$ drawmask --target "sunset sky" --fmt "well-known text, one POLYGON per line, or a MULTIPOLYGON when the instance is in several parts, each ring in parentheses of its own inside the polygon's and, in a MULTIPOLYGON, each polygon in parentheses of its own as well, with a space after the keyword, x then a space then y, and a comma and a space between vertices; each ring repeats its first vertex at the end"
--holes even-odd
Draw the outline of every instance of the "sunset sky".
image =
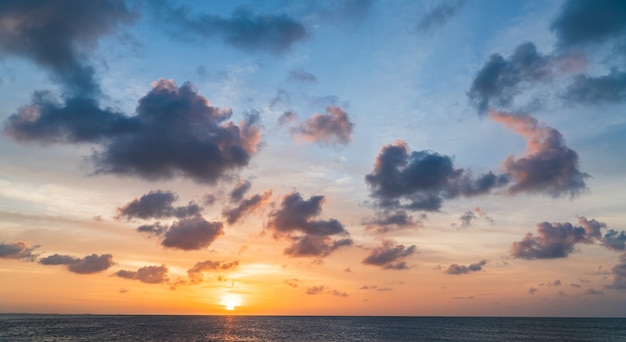
POLYGON ((475 1, 467 0, 223 1, 5 0, 0 7, 0 312, 58 313, 324 315, 626 316, 626 1, 475 1))

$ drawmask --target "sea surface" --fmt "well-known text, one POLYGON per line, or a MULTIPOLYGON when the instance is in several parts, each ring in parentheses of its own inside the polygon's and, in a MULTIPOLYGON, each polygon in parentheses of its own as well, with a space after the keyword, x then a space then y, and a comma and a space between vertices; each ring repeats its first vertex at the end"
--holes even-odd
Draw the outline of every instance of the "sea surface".
POLYGON ((502 341, 592 341, 613 342, 626 341, 626 318, 538 318, 464 317, 381 317, 281 316, 179 316, 137 315, 49 315, 27 314, 0 314, 0 341, 323 341, 502 341))

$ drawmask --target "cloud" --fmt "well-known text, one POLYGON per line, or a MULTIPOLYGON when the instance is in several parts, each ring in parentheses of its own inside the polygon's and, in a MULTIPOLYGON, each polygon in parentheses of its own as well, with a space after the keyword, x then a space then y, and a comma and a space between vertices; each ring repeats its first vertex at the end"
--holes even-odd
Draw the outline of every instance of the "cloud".
POLYGON ((306 294, 309 295, 316 295, 322 293, 323 293, 326 287, 322 285, 318 286, 316 286, 308 287, 306 290, 306 294))
POLYGON ((39 245, 31 246, 27 243, 18 241, 14 243, 6 243, 4 242, 0 243, 0 259, 16 259, 28 261, 35 261, 39 254, 33 254, 34 250, 40 247, 39 245))
POLYGON ((339 221, 332 219, 326 221, 322 220, 314 220, 315 217, 320 215, 322 205, 325 201, 325 197, 321 195, 311 196, 309 200, 304 200, 298 192, 293 192, 283 196, 279 208, 271 213, 268 225, 278 235, 282 235, 292 233, 298 231, 308 235, 319 236, 324 236, 338 234, 346 234, 347 232, 339 221))
POLYGON ((232 116, 232 111, 211 106, 206 98, 198 94, 196 88, 189 82, 178 88, 174 81, 161 79, 153 84, 154 88, 139 101, 136 118, 139 122, 139 129, 136 133, 117 137, 106 142, 103 149, 93 155, 97 173, 110 173, 120 175, 132 175, 151 180, 171 178, 176 175, 183 175, 201 183, 213 183, 230 171, 247 165, 252 155, 254 155, 260 142, 260 132, 257 126, 258 115, 250 115, 237 126, 231 122, 224 122, 232 116))
POLYGON ((381 247, 374 248, 362 262, 362 264, 379 266, 385 269, 390 269, 401 270, 409 268, 403 260, 405 258, 415 253, 416 249, 416 245, 412 245, 407 248, 403 245, 397 245, 394 241, 387 240, 383 242, 381 247))
POLYGON ((324 195, 311 196, 309 200, 304 200, 298 192, 293 192, 283 196, 279 208, 270 213, 267 225, 274 233, 275 238, 283 237, 291 240, 292 244, 284 250, 284 254, 294 257, 306 257, 310 256, 325 257, 340 247, 353 245, 353 241, 348 237, 334 240, 329 236, 333 235, 350 236, 341 223, 335 219, 323 220, 313 219, 321 214, 321 207, 324 202, 324 195))
POLYGON ((327 256, 340 247, 349 246, 353 245, 353 240, 349 238, 334 240, 327 236, 301 235, 303 236, 296 236, 292 237, 292 244, 284 250, 284 254, 293 257, 323 257, 327 256))
POLYGON ((531 287, 528 290, 528 294, 532 295, 533 294, 538 291, 540 291, 537 288, 531 287))
POLYGON ((304 69, 296 69, 289 71, 289 73, 288 80, 293 82, 306 83, 313 83, 317 81, 317 78, 312 74, 303 70, 304 69))
POLYGON ((626 232, 617 232, 611 228, 603 237, 602 230, 607 228, 606 224, 593 219, 589 220, 581 215, 578 219, 579 226, 575 226, 570 223, 554 223, 542 222, 537 225, 537 237, 528 232, 522 240, 513 243, 511 249, 511 255, 517 258, 526 259, 541 259, 562 258, 567 257, 570 253, 574 251, 575 246, 580 243, 584 244, 601 243, 609 250, 620 251, 624 251, 624 242, 626 242, 626 232))
POLYGON ((259 52, 283 53, 291 49, 294 44, 308 38, 309 34, 305 26, 299 21, 284 14, 256 14, 242 7, 235 11, 229 18, 203 13, 194 13, 192 8, 185 6, 174 8, 162 2, 157 5, 151 4, 156 16, 156 22, 158 26, 164 29, 175 39, 193 42, 204 42, 213 38, 219 38, 227 44, 244 51, 259 52))
POLYGON ((450 157, 429 151, 416 151, 410 152, 407 144, 401 140, 393 144, 384 146, 377 158, 372 173, 366 175, 365 179, 370 188, 370 194, 376 201, 376 206, 382 209, 399 209, 436 211, 440 209, 444 200, 462 196, 469 197, 489 193, 492 189, 507 184, 507 176, 497 176, 490 172, 482 175, 475 179, 469 170, 455 168, 450 157))
POLYGON ((327 293, 333 296, 336 296, 345 298, 350 297, 348 296, 350 295, 345 292, 341 292, 337 290, 331 290, 327 292, 327 293))
POLYGON ((233 189, 229 194, 229 198, 231 202, 238 202, 242 200, 245 194, 251 187, 251 183, 247 180, 239 180, 238 182, 233 189))
POLYGON ((465 3, 465 0, 459 0, 449 3, 439 3, 431 7, 429 11, 418 20, 417 28, 419 31, 427 33, 432 31, 437 28, 442 26, 462 9, 465 3))
POLYGON ((566 101, 593 105, 596 104, 605 104, 618 103, 626 100, 626 72, 620 72, 617 68, 612 68, 609 74, 605 76, 593 77, 585 75, 580 75, 575 78, 573 83, 568 86, 562 96, 566 101))
POLYGON ((152 284, 159 284, 168 283, 169 281, 167 274, 168 273, 168 269, 166 265, 162 265, 160 266, 145 266, 138 269, 137 271, 121 270, 115 273, 116 276, 127 279, 131 279, 138 280, 145 283, 152 284))
POLYGON ((512 104, 514 96, 520 92, 519 86, 524 82, 533 82, 551 79, 553 72, 552 70, 553 64, 551 56, 545 56, 540 54, 533 43, 528 42, 520 45, 508 59, 503 58, 500 54, 493 54, 478 72, 472 83, 468 95, 471 101, 478 110, 479 114, 484 114, 494 107, 507 107, 512 104))
POLYGON ((453 275, 465 274, 473 272, 481 271, 483 266, 487 264, 487 260, 482 260, 477 263, 473 263, 467 266, 463 265, 453 264, 448 267, 445 271, 445 273, 453 275))
POLYGON ((268 190, 261 194, 256 194, 246 199, 241 200, 239 204, 234 207, 226 208, 222 211, 222 215, 226 218, 227 222, 232 225, 238 221, 245 216, 263 207, 271 200, 272 194, 272 190, 268 190))
POLYGON ((577 45, 604 41, 608 39, 617 37, 622 34, 626 33, 626 3, 619 0, 604 0, 592 1, 569 0, 564 3, 559 14, 551 25, 551 29, 555 32, 558 39, 558 45, 563 48, 567 48, 577 45))
POLYGON ((162 218, 173 217, 182 218, 200 215, 202 208, 191 201, 187 206, 174 207, 172 203, 179 199, 175 193, 168 191, 156 190, 158 191, 152 191, 136 199, 117 209, 118 213, 117 218, 127 217, 127 219, 136 218, 146 219, 153 218, 162 218))
POLYGON ((39 259, 39 263, 45 265, 66 265, 69 271, 78 274, 89 274, 101 272, 114 265, 112 254, 105 254, 99 255, 93 254, 82 258, 78 258, 67 255, 54 254, 49 256, 39 259))
MULTIPOLYGON (((387 210, 376 214, 377 216, 364 222, 366 225, 365 229, 371 232, 382 234, 392 231, 399 230, 417 228, 423 227, 423 224, 421 220, 416 220, 404 210, 391 211, 387 210)), ((419 217, 423 219, 423 216, 419 217)))
POLYGON ((613 267, 611 271, 613 275, 613 280, 612 284, 608 286, 609 288, 622 290, 626 290, 626 254, 623 254, 620 259, 621 262, 613 267))
POLYGON ((19 141, 60 142, 87 142, 99 144, 100 148, 95 149, 91 159, 94 164, 96 173, 137 176, 149 180, 166 179, 181 175, 202 183, 213 183, 230 172, 247 165, 251 157, 255 154, 261 138, 260 131, 257 125, 258 115, 250 114, 237 126, 231 121, 225 122, 232 116, 232 111, 213 107, 206 98, 198 94, 196 89, 190 82, 178 87, 173 80, 161 79, 153 84, 153 89, 139 101, 135 116, 130 117, 108 110, 101 110, 94 99, 88 98, 72 98, 63 103, 57 103, 47 94, 37 94, 32 104, 21 108, 19 112, 10 116, 5 123, 4 133, 19 141))
POLYGON ((579 170, 578 155, 575 151, 565 145, 565 141, 560 132, 555 129, 538 123, 536 119, 527 114, 513 114, 493 111, 489 113, 489 118, 513 130, 524 137, 527 142, 526 150, 523 156, 517 159, 511 155, 507 157, 503 164, 503 168, 513 183, 507 190, 512 194, 523 192, 545 193, 555 197, 566 194, 574 196, 587 188, 584 180, 590 176, 579 170))
POLYGON ((277 120, 277 125, 281 127, 290 123, 298 119, 298 116, 295 112, 291 111, 287 111, 282 114, 277 120))
POLYGON ((584 293, 591 295, 604 295, 603 291, 601 290, 590 288, 584 293))
POLYGON ((12 114, 4 123, 4 133, 19 142, 63 143, 99 143, 105 140, 137 132, 140 124, 136 117, 129 117, 110 108, 102 109, 94 98, 86 96, 69 97, 62 100, 57 99, 50 91, 39 91, 34 93, 31 103, 20 108, 17 113, 12 114))
POLYGON ((208 247, 215 239, 224 234, 222 222, 210 222, 201 217, 194 217, 180 220, 174 223, 164 234, 164 238, 161 243, 165 247, 186 250, 197 250, 208 247))
POLYGON ((221 261, 217 261, 205 260, 207 261, 198 262, 191 268, 187 271, 190 280, 190 284, 198 284, 202 282, 203 278, 202 273, 206 271, 216 271, 223 270, 221 271, 229 270, 233 269, 239 266, 239 260, 227 263, 221 261))
POLYGON ((0 3, 0 57, 15 55, 29 59, 52 72, 53 77, 62 83, 73 94, 93 94, 99 92, 99 86, 94 78, 94 69, 85 62, 89 51, 93 50, 101 37, 116 33, 120 27, 131 23, 138 17, 138 13, 128 7, 124 1, 108 0, 96 0, 92 1, 72 0, 50 2, 45 0, 22 1, 18 0, 7 0, 0 3))
POLYGON ((348 114, 342 108, 335 106, 328 106, 325 114, 315 114, 303 122, 297 127, 291 129, 292 134, 298 137, 301 137, 308 141, 315 142, 319 144, 338 144, 347 145, 352 139, 352 134, 354 123, 350 121, 348 114))
POLYGON ((284 280, 284 283, 289 286, 293 288, 294 288, 298 287, 300 280, 296 278, 292 278, 294 279, 290 279, 284 280))

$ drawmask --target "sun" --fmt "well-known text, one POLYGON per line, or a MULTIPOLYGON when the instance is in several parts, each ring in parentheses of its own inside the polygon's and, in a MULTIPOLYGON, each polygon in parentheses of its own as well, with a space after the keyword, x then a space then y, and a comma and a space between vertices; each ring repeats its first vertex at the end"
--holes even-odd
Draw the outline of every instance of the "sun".
POLYGON ((222 298, 221 303, 226 309, 227 310, 231 311, 242 304, 242 299, 239 295, 233 294, 225 294, 222 298))

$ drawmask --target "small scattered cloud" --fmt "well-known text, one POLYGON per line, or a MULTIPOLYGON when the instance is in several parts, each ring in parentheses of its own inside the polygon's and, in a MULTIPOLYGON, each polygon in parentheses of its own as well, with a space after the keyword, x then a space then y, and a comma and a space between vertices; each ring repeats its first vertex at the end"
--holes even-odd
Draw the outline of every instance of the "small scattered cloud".
POLYGON ((37 245, 31 246, 28 243, 19 241, 14 243, 6 243, 4 242, 0 243, 0 259, 12 259, 28 261, 35 261, 39 254, 34 253, 35 250, 41 246, 37 245))
POLYGON ((354 124, 350 119, 348 113, 338 106, 328 106, 325 114, 315 114, 303 122, 297 127, 292 128, 291 132, 294 136, 303 138, 304 140, 321 144, 336 144, 347 145, 352 139, 352 135, 354 124))
POLYGON ((210 271, 225 271, 235 269, 240 265, 238 260, 226 263, 222 261, 217 261, 205 260, 207 261, 198 262, 191 268, 188 271, 187 270, 190 284, 200 284, 203 280, 203 272, 210 271))
POLYGON ((237 181, 238 182, 229 194, 229 199, 232 203, 241 201, 246 193, 248 192, 251 187, 251 183, 247 180, 242 180, 237 181))
POLYGON ((528 290, 528 294, 532 295, 538 291, 540 291, 537 288, 531 287, 528 290))
POLYGON ((424 216, 420 215, 420 219, 415 219, 404 210, 397 210, 393 211, 388 210, 377 213, 375 217, 369 219, 364 222, 366 231, 382 234, 392 231, 417 228, 423 227, 423 223, 421 219, 424 216))
POLYGON ((266 206, 272 198, 272 190, 268 190, 261 194, 256 194, 246 199, 241 199, 237 206, 232 207, 224 208, 222 214, 226 219, 228 223, 232 225, 247 215, 266 206))
POLYGON ((197 250, 208 247, 215 239, 224 234, 222 222, 210 222, 200 217, 195 217, 188 219, 184 219, 176 222, 163 234, 164 238, 161 243, 165 247, 186 250, 197 250))
POLYGON ((296 69, 289 71, 288 81, 303 83, 313 83, 317 81, 317 78, 313 74, 306 71, 302 69, 296 69))
POLYGON ((101 272, 108 269, 114 264, 112 254, 104 254, 100 255, 94 254, 80 258, 72 257, 74 256, 54 254, 49 256, 39 259, 39 263, 43 265, 65 265, 70 272, 81 274, 89 274, 101 272))
POLYGON ((445 271, 445 273, 453 275, 465 274, 475 272, 481 271, 483 267, 487 264, 487 260, 482 260, 480 261, 466 266, 464 265, 453 264, 448 267, 445 271))
POLYGON ((416 246, 412 245, 408 247, 396 244, 394 241, 389 240, 385 240, 381 247, 374 248, 362 262, 362 264, 379 266, 385 269, 402 270, 410 268, 403 259, 415 253, 416 251, 416 246))
POLYGON ((152 191, 136 199, 117 209, 118 213, 116 217, 117 219, 124 217, 129 220, 133 218, 138 218, 142 219, 175 217, 180 218, 195 216, 199 215, 202 209, 198 204, 191 202, 187 206, 174 207, 172 203, 179 199, 175 193, 168 191, 156 190, 158 191, 152 191))
POLYGON ((121 270, 115 273, 116 276, 127 279, 131 279, 138 280, 145 283, 152 284, 164 284, 170 282, 167 275, 168 269, 166 265, 162 265, 160 266, 145 266, 138 269, 137 271, 121 270))
POLYGON ((308 287, 306 290, 306 294, 309 295, 315 295, 323 293, 323 292, 326 288, 325 286, 321 285, 320 286, 316 286, 308 287))
POLYGON ((483 210, 479 207, 475 207, 470 211, 466 211, 460 214, 458 222, 453 222, 452 225, 453 227, 466 228, 470 227, 473 222, 478 219, 483 219, 493 225, 493 219, 483 210))
POLYGON ((425 14, 418 20, 417 27, 418 30, 424 33, 429 33, 436 29, 445 25, 451 18, 459 13, 465 4, 465 0, 458 0, 454 1, 433 3, 433 4, 426 14, 425 14))

